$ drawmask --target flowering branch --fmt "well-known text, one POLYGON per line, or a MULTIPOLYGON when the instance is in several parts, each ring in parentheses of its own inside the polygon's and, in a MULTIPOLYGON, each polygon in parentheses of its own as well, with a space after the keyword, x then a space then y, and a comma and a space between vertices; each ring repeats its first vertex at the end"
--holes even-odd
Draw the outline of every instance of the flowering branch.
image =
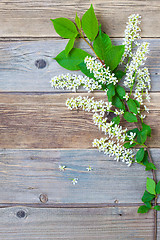
MULTIPOLYGON (((150 101, 150 97, 149 92, 151 88, 151 82, 149 70, 144 66, 149 50, 149 43, 145 42, 141 44, 136 41, 140 38, 140 28, 139 26, 141 17, 137 14, 132 14, 129 18, 125 32, 125 37, 122 45, 116 46, 113 45, 108 35, 101 30, 94 12, 92 5, 83 16, 81 21, 76 13, 75 24, 68 19, 64 18, 59 18, 52 20, 55 30, 60 36, 69 40, 64 50, 56 56, 55 60, 63 67, 69 70, 80 70, 85 75, 77 75, 73 74, 61 75, 53 77, 51 81, 51 86, 55 88, 66 89, 76 91, 80 86, 89 92, 96 90, 104 91, 107 95, 108 101, 96 101, 92 98, 79 96, 79 97, 67 99, 66 106, 71 110, 80 108, 85 111, 93 113, 93 123, 104 133, 105 137, 98 139, 94 139, 93 146, 98 148, 101 151, 110 156, 114 156, 114 160, 125 162, 129 167, 134 163, 144 165, 146 171, 152 171, 153 179, 147 178, 146 189, 143 195, 142 200, 144 204, 138 208, 138 213, 146 213, 153 208, 154 212, 154 240, 157 240, 157 211, 160 211, 160 207, 157 203, 157 198, 160 193, 160 182, 157 183, 155 170, 157 170, 154 164, 148 147, 146 143, 147 138, 151 136, 151 130, 150 126, 144 123, 144 119, 149 110, 145 104, 145 100, 150 101), (96 58, 86 52, 78 48, 74 48, 74 41, 80 37, 85 41, 92 50, 96 58), (123 129, 120 124, 122 119, 135 125, 134 129, 123 129), (124 67, 124 71, 119 69, 120 64, 124 67), (111 120, 110 117, 111 112, 114 116, 111 120), (140 150, 133 149, 138 146, 140 150), (83 36, 82 29, 86 36, 83 36)), ((73 179, 75 185, 78 179, 73 179)))

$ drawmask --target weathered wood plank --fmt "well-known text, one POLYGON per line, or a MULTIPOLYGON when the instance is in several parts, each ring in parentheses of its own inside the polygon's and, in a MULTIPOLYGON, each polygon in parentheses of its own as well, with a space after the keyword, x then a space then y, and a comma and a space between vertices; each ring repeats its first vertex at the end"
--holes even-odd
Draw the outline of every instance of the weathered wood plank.
MULTIPOLYGON (((1 133, 0 144, 1 148, 74 148, 82 149, 87 148, 91 148, 93 139, 101 137, 105 135, 93 124, 92 115, 94 114, 81 111, 69 111, 65 105, 66 98, 76 96, 87 96, 88 94, 80 93, 82 94, 43 94, 39 95, 11 94, 4 94, 0 93, 0 135, 1 133)), ((148 145, 151 147, 160 147, 159 121, 160 111, 160 106, 156 103, 160 102, 160 93, 152 93, 152 102, 146 105, 152 110, 151 111, 147 118, 147 123, 151 125, 152 131, 152 138, 148 145)), ((94 93, 88 95, 91 97, 95 96, 95 99, 106 99, 106 95, 103 93, 94 93)), ((135 125, 128 123, 128 126, 132 127, 135 125)))
MULTIPOLYGON (((41 209, 21 207, 14 207, 12 208, 0 209, 0 232, 1 240, 16 240, 20 239, 27 240, 41 239, 46 240, 66 239, 70 240, 74 239, 79 240, 96 240, 100 239, 103 240, 127 240, 140 239, 151 240, 153 237, 153 212, 144 215, 136 213, 137 209, 136 207, 126 208, 125 207, 121 208, 116 207, 114 208, 93 208, 89 209, 83 208, 80 209, 76 208, 67 209, 62 208, 54 209, 41 209), (26 217, 22 218, 17 217, 18 214, 23 211, 25 216, 26 217)), ((158 231, 159 229, 159 223, 158 225, 158 231)))
MULTIPOLYGON (((125 163, 115 161, 97 150, 44 150, 2 150, 0 152, 1 161, 0 162, 0 186, 1 190, 0 199, 0 207, 10 203, 23 204, 42 204, 39 198, 40 194, 46 194, 48 200, 44 205, 59 204, 84 203, 91 204, 96 203, 115 204, 124 204, 141 203, 141 198, 145 189, 146 179, 148 177, 152 177, 151 172, 146 172, 143 166, 134 163, 129 169, 125 163), (62 173, 59 169, 59 164, 66 166, 66 170, 62 173), (77 184, 73 185, 71 179, 76 177, 79 179, 77 184), (93 169, 90 173, 85 169, 90 165, 93 169)), ((152 149, 151 153, 156 166, 160 170, 160 164, 159 159, 160 149, 152 149)), ((160 180, 159 170, 157 171, 158 179, 160 180)))
POLYGON ((97 17, 99 21, 102 25, 105 31, 112 36, 117 37, 122 37, 124 32, 125 27, 128 16, 133 13, 139 13, 142 17, 142 22, 141 26, 143 30, 142 35, 144 37, 160 37, 159 18, 160 5, 158 0, 153 0, 147 1, 143 0, 139 1, 123 0, 115 0, 117 1, 109 0, 97 0, 91 1, 87 0, 82 0, 79 5, 79 0, 71 1, 67 0, 53 1, 45 1, 41 0, 39 1, 21 0, 11 1, 3 0, 0 4, 0 21, 1 25, 0 34, 1 37, 15 37, 19 36, 26 37, 50 37, 57 36, 54 30, 50 19, 60 17, 66 17, 74 20, 76 12, 78 12, 78 15, 82 17, 84 13, 89 7, 92 1, 94 6, 97 17))
MULTIPOLYGON (((52 92, 56 90, 51 89, 49 82, 53 76, 70 72, 59 66, 53 58, 54 57, 65 48, 66 43, 67 45, 67 40, 43 40, 45 41, 17 42, 1 42, 0 45, 0 83, 0 91, 20 91, 27 92, 25 91, 45 92, 47 91, 52 92), (44 59, 43 65, 41 69, 36 67, 35 62, 40 59, 44 59)), ((160 43, 159 39, 144 39, 150 42, 150 51, 146 65, 150 69, 152 82, 152 91, 160 91, 159 79, 160 73, 160 43)), ((76 46, 81 48, 90 53, 92 52, 88 49, 88 45, 81 40, 76 43, 76 46)), ((113 39, 114 44, 121 44, 123 40, 117 39, 113 39)), ((80 74, 82 73, 79 71, 73 73, 80 74)))

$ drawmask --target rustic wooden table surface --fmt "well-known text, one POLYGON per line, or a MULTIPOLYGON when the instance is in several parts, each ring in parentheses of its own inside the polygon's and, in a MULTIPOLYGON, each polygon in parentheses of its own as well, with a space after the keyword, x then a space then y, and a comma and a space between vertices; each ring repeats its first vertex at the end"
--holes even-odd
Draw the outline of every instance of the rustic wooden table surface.
MULTIPOLYGON (((79 95, 66 92, 61 92, 51 89, 49 81, 55 75, 68 72, 59 66, 53 59, 66 45, 66 41, 59 38, 53 28, 50 18, 63 17, 68 17, 73 20, 77 10, 80 17, 84 12, 93 3, 97 17, 104 31, 113 38, 114 42, 118 43, 122 41, 127 17, 132 13, 139 13, 142 17, 142 36, 145 40, 150 42, 150 52, 147 64, 151 72, 152 84, 151 102, 148 107, 152 110, 146 120, 151 125, 153 137, 149 144, 151 148, 151 153, 156 165, 160 170, 160 136, 159 132, 160 96, 160 0, 96 0, 92 1, 86 0, 41 0, 37 1, 27 0, 0 0, 0 138, 0 240, 32 240, 36 239, 49 240, 57 239, 96 240, 116 240, 137 239, 152 240, 153 232, 153 212, 142 215, 136 213, 145 187, 146 177, 152 175, 148 172, 144 172, 143 166, 132 165, 129 169, 125 164, 116 162, 91 147, 93 138, 103 136, 92 123, 92 115, 85 112, 70 112, 65 106, 65 100, 69 97, 79 95), (63 173, 58 170, 59 163, 67 166, 67 170, 63 173), (74 186, 69 178, 79 177, 78 184, 74 186), (90 164, 94 171, 88 173, 85 168, 90 164)), ((98 99, 104 98, 104 93, 91 94, 98 99)), ((80 41, 76 44, 81 46, 88 51, 88 46, 80 41)), ((159 220, 160 216, 158 213, 158 239, 160 239, 160 225, 159 220)), ((157 170, 158 179, 160 180, 160 174, 157 170)))

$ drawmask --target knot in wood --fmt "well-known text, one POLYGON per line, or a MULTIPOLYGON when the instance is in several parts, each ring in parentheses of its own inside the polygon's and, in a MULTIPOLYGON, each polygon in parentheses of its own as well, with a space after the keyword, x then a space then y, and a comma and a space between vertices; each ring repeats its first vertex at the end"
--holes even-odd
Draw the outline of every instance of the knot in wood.
POLYGON ((41 194, 39 197, 39 198, 42 203, 46 203, 48 200, 48 196, 45 194, 41 194))
POLYGON ((35 61, 35 65, 38 69, 42 69, 46 67, 46 61, 43 59, 39 59, 35 61))
POLYGON ((26 216, 26 212, 23 210, 19 210, 16 215, 18 218, 25 218, 26 216))

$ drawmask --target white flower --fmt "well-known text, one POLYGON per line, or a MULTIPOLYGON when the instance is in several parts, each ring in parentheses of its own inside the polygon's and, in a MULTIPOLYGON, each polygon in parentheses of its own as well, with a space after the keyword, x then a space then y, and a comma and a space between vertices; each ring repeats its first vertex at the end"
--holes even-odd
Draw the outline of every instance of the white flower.
POLYGON ((93 169, 89 166, 85 169, 88 171, 92 171, 93 169))
POLYGON ((143 119, 147 116, 146 115, 142 115, 141 113, 140 118, 143 119))
POLYGON ((73 177, 72 182, 73 185, 77 184, 78 180, 78 178, 74 178, 73 177))
POLYGON ((120 115, 124 114, 124 110, 120 109, 118 112, 117 108, 114 112, 114 114, 119 115, 120 115))
POLYGON ((132 140, 131 141, 135 138, 136 134, 137 133, 130 132, 130 134, 126 136, 130 139, 128 140, 132 140))
POLYGON ((149 94, 147 89, 146 92, 146 99, 149 103, 150 102, 150 98, 151 99, 149 94))
POLYGON ((65 165, 61 166, 63 165, 59 165, 59 167, 60 171, 64 171, 66 167, 65 165))
POLYGON ((149 110, 145 104, 144 106, 145 112, 146 110, 148 114, 149 112, 149 110))
POLYGON ((129 98, 129 94, 127 92, 126 95, 122 98, 126 99, 126 102, 129 98))
POLYGON ((126 162, 127 166, 130 167, 132 165, 133 161, 131 160, 130 160, 126 162))

